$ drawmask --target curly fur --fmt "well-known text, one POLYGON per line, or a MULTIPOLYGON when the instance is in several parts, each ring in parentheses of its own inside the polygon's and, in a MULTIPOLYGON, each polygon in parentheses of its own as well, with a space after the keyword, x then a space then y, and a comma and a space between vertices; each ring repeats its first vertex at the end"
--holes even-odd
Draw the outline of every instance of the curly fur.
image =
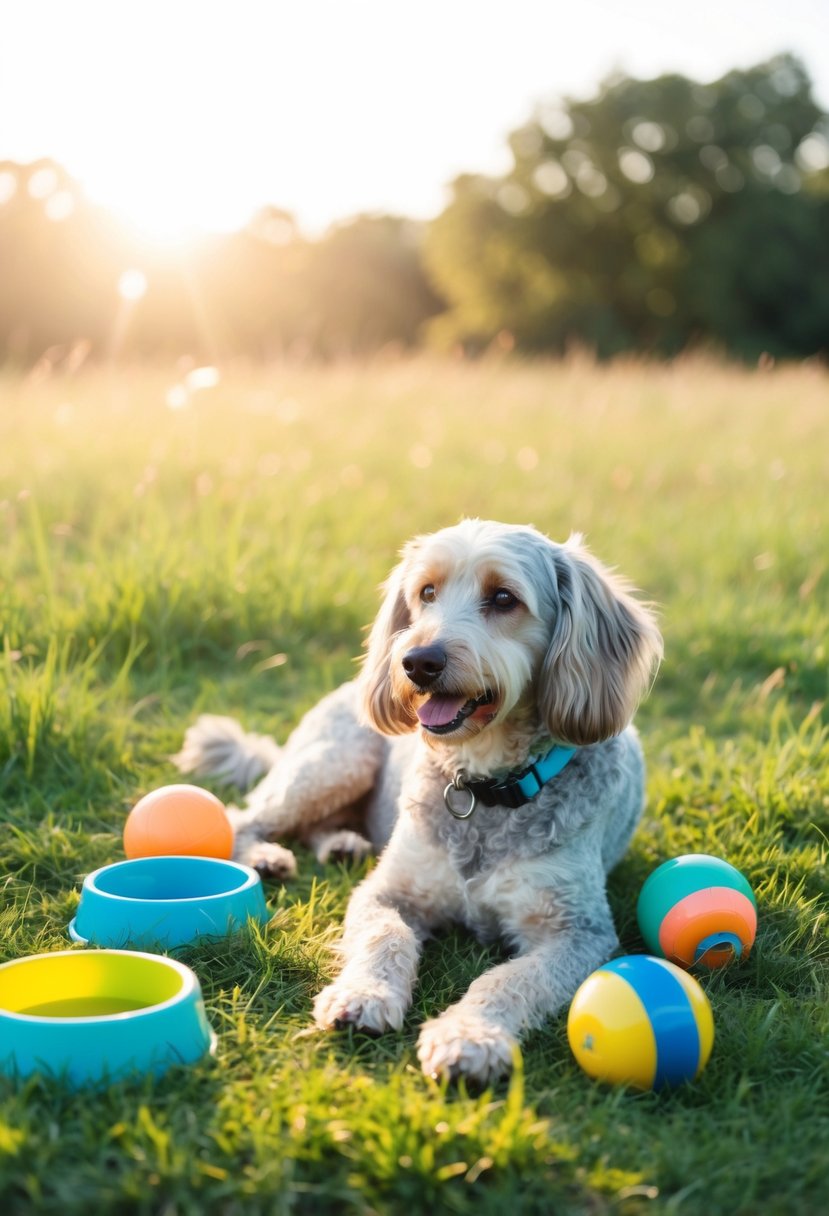
POLYGON ((618 944, 605 892, 606 873, 621 858, 640 815, 644 796, 644 764, 631 718, 661 656, 661 639, 651 610, 585 550, 579 537, 558 545, 532 528, 468 520, 409 543, 385 585, 383 603, 370 633, 360 678, 329 695, 306 716, 278 755, 225 719, 201 719, 188 732, 177 763, 192 772, 220 763, 224 773, 248 774, 270 753, 274 765, 234 816, 237 858, 283 877, 293 872, 293 855, 273 837, 303 839, 323 858, 383 850, 376 867, 351 895, 339 948, 341 972, 316 998, 313 1015, 321 1028, 351 1025, 376 1033, 401 1027, 412 997, 421 949, 426 938, 451 922, 465 925, 482 939, 502 939, 514 956, 479 977, 458 1002, 422 1027, 417 1052, 426 1073, 463 1074, 481 1083, 509 1069, 520 1035, 565 1004, 580 983, 618 944), (478 807, 468 820, 455 820, 444 807, 443 788, 462 770, 474 777, 500 776, 546 751, 554 741, 578 748, 568 766, 524 808, 478 807), (412 661, 425 650, 441 660, 428 672, 412 661))

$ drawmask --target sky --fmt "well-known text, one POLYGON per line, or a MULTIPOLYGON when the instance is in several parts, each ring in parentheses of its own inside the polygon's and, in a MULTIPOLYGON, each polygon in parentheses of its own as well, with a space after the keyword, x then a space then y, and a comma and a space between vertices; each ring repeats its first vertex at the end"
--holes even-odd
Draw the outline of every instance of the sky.
POLYGON ((829 0, 571 0, 289 0, 0 0, 0 158, 25 162, 51 156, 80 181, 89 197, 108 206, 148 235, 171 240, 202 230, 227 230, 240 226, 264 203, 292 211, 309 234, 358 212, 386 211, 426 219, 441 211, 449 182, 461 172, 499 173, 509 167, 506 135, 530 116, 537 103, 563 96, 589 97, 607 74, 618 69, 645 78, 674 70, 704 81, 789 49, 800 56, 810 73, 818 102, 829 111, 829 0))

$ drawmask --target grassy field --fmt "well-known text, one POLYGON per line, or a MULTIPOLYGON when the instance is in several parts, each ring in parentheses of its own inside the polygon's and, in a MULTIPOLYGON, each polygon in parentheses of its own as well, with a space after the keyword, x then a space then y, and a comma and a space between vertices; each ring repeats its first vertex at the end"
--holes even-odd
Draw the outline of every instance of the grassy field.
POLYGON ((62 948, 84 874, 120 854, 124 813, 141 793, 176 777, 167 759, 199 711, 228 712, 281 738, 321 693, 350 675, 380 582, 406 537, 472 514, 534 524, 561 540, 574 529, 661 605, 667 660, 639 718, 649 763, 649 808, 631 853, 611 878, 611 897, 625 948, 642 949, 633 914, 640 884, 655 863, 683 851, 713 851, 742 867, 758 895, 761 931, 750 961, 706 981, 718 1035, 709 1068, 695 1084, 662 1096, 605 1090, 581 1075, 568 1050, 563 1015, 529 1038, 514 1080, 483 1094, 439 1085, 421 1076, 414 1054, 417 1023, 446 1006, 494 955, 459 933, 428 948, 414 1009, 402 1034, 383 1038, 306 1036, 312 997, 332 969, 328 949, 356 874, 301 855, 297 882, 267 887, 274 918, 268 929, 183 953, 200 977, 220 1045, 215 1063, 90 1094, 71 1094, 52 1081, 0 1082, 0 1209, 4 1215, 267 1213, 593 1213, 818 1214, 829 1195, 829 1048, 827 639, 829 635, 829 375, 815 366, 754 372, 691 360, 658 367, 632 362, 602 368, 576 357, 560 364, 394 362, 329 368, 226 369, 218 386, 201 389, 155 369, 0 377, 0 515, 4 689, 0 709, 0 960, 62 948))

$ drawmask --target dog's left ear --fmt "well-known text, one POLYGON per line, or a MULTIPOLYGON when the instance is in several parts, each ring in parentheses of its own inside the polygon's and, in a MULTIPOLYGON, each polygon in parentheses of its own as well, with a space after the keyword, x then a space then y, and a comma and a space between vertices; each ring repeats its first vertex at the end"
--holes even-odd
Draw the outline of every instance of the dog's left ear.
POLYGON ((663 652, 662 639, 651 609, 635 599, 627 583, 606 569, 583 548, 577 536, 562 546, 551 544, 549 556, 553 578, 553 633, 539 678, 538 708, 552 738, 577 746, 595 743, 621 732, 628 725, 639 701, 649 687, 663 652))
POLYGON ((395 735, 409 732, 415 728, 417 721, 405 715, 401 706, 394 697, 390 677, 390 665, 391 649, 397 634, 410 626, 411 620, 403 591, 405 552, 404 559, 391 573, 383 586, 384 596, 381 607, 369 633, 363 665, 357 682, 360 694, 361 716, 364 721, 382 734, 395 735))

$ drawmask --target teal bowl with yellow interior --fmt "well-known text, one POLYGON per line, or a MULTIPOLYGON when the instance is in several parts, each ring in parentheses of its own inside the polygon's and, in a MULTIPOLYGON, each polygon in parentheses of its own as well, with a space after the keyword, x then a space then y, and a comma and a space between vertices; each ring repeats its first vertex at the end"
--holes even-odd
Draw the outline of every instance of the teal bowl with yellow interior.
POLYGON ((57 952, 26 957, 0 965, 0 1073, 23 1078, 39 1073, 63 1080, 72 1087, 117 1081, 131 1075, 162 1074, 174 1064, 193 1064, 215 1051, 216 1037, 209 1024, 198 978, 192 970, 174 958, 139 952, 101 949, 57 952))

